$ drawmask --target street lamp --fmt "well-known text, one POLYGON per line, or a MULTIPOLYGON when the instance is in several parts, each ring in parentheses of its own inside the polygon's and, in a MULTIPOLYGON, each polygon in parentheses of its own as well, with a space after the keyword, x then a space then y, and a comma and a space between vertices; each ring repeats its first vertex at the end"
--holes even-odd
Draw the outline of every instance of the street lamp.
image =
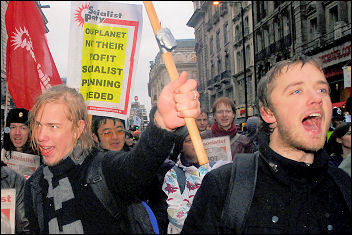
MULTIPOLYGON (((242 2, 242 1, 227 1, 230 3, 239 3, 241 8, 241 18, 242 36, 242 43, 243 49, 242 47, 243 53, 243 62, 244 70, 243 68, 244 73, 244 77, 245 95, 245 118, 247 121, 248 117, 248 109, 247 92, 247 85, 246 68, 246 63, 245 46, 244 29, 243 9, 242 2)), ((218 6, 220 3, 220 1, 213 1, 213 5, 218 6)))

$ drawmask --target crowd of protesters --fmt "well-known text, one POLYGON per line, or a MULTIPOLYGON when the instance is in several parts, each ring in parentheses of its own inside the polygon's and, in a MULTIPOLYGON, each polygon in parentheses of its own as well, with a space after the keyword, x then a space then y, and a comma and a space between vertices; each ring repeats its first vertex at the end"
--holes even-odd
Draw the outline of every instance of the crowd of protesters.
MULTIPOLYGON (((150 114, 150 122, 137 141, 126 128, 124 120, 112 117, 94 116, 90 127, 85 101, 79 92, 64 85, 54 86, 39 97, 30 112, 24 109, 12 109, 7 115, 3 146, 5 159, 10 158, 12 151, 40 155, 42 160, 38 169, 28 180, 1 162, 1 187, 16 189, 16 233, 132 233, 127 217, 123 211, 120 217, 114 217, 102 204, 86 181, 86 176, 96 156, 103 156, 101 166, 107 186, 117 203, 124 208, 141 200, 149 205, 155 216, 161 234, 192 233, 351 233, 351 123, 344 120, 341 109, 332 105, 329 93, 329 86, 318 61, 307 57, 296 57, 289 60, 278 62, 258 84, 259 116, 252 116, 246 120, 245 131, 240 131, 236 125, 236 109, 234 101, 227 97, 218 97, 212 106, 213 124, 208 118, 208 113, 200 108, 199 95, 196 80, 187 79, 187 73, 182 73, 179 78, 165 86, 150 114), (210 162, 203 165, 199 164, 184 118, 194 118, 202 139, 225 136, 229 135, 232 163, 210 162), (245 209, 239 212, 228 206, 232 183, 236 178, 233 168, 240 155, 255 160, 255 181, 249 203, 245 209), (236 219, 228 224, 224 217, 236 219)), ((247 186, 244 182, 236 190, 246 190, 247 186)), ((351 114, 350 106, 346 111, 351 114)), ((242 197, 237 200, 242 203, 242 197)))

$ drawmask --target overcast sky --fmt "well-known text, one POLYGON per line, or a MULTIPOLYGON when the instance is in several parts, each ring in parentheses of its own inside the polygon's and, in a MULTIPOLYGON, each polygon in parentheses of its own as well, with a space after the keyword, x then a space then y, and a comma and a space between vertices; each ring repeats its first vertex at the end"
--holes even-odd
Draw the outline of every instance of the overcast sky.
MULTIPOLYGON (((48 20, 49 33, 47 35, 48 44, 58 70, 61 77, 67 77, 68 46, 69 40, 70 15, 71 1, 41 1, 41 5, 50 5, 50 8, 44 8, 42 9, 48 20)), ((143 6, 143 27, 139 55, 137 71, 135 75, 135 86, 132 92, 132 97, 138 96, 140 103, 145 105, 148 113, 151 107, 151 101, 148 95, 148 85, 150 67, 148 61, 153 61, 159 50, 151 25, 142 1, 117 1, 132 4, 139 4, 143 6)), ((166 27, 170 29, 175 39, 194 39, 194 29, 186 25, 193 13, 193 5, 192 1, 152 1, 162 27, 166 27)))

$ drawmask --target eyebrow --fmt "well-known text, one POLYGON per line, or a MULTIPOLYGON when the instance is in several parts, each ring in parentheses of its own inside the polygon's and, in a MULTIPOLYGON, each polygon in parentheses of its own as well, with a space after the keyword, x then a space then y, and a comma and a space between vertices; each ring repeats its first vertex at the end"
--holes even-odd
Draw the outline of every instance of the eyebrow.
MULTIPOLYGON (((115 128, 108 127, 106 128, 105 128, 101 131, 104 131, 113 129, 115 128)), ((116 129, 123 129, 123 126, 116 126, 116 129)))
MULTIPOLYGON (((305 82, 294 82, 296 83, 292 83, 286 86, 284 90, 284 92, 285 92, 292 87, 299 85, 301 85, 305 82)), ((318 81, 317 84, 320 84, 329 85, 327 81, 320 80, 322 81, 318 81)))

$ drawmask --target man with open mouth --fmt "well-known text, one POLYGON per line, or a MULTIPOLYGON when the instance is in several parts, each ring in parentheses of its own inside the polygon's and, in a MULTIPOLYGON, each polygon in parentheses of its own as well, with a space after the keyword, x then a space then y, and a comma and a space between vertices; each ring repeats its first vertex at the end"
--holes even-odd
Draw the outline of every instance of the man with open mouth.
POLYGON ((351 179, 345 172, 340 169, 333 168, 328 165, 328 155, 323 148, 330 123, 332 106, 330 95, 330 89, 319 62, 312 58, 300 56, 287 60, 279 62, 258 83, 258 105, 262 120, 259 139, 259 151, 252 155, 240 157, 238 154, 235 159, 235 163, 242 159, 242 169, 235 164, 227 164, 206 174, 198 190, 181 233, 263 233, 267 234, 280 233, 301 234, 316 233, 351 233, 351 179), (244 172, 253 178, 243 177, 244 172), (235 180, 241 177, 241 182, 235 180))

